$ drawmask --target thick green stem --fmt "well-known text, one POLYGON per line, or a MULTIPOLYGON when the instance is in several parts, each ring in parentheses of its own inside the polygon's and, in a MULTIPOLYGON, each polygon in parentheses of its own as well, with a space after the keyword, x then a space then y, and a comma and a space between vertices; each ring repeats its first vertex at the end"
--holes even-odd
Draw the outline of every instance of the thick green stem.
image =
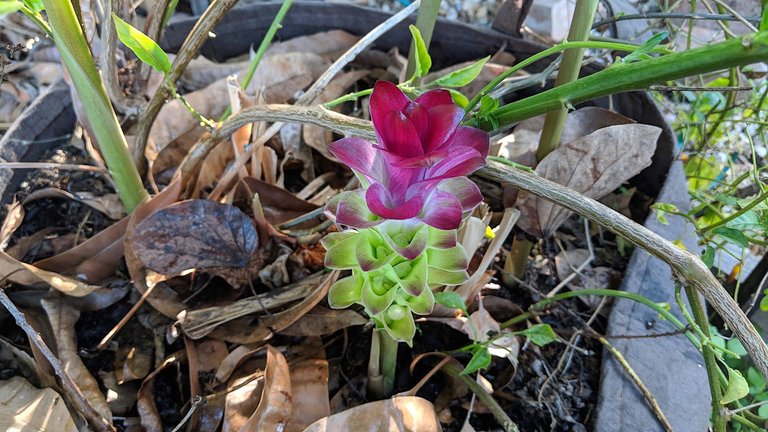
MULTIPOLYGON (((702 341, 702 350, 709 383, 712 401, 712 414, 715 432, 725 432, 726 422, 721 412, 722 406, 720 402, 722 395, 719 379, 719 367, 717 364, 716 356, 711 344, 706 341, 702 341)), ((694 320, 705 337, 709 339, 711 337, 709 323, 708 319, 701 300, 697 291, 692 287, 686 285, 685 292, 693 312, 694 320)))
MULTIPOLYGON (((568 111, 567 106, 547 113, 536 155, 539 161, 559 146, 560 141, 568 111)), ((576 0, 575 13, 569 32, 568 40, 575 41, 586 41, 589 37, 599 0, 576 0)), ((555 84, 556 87, 578 80, 585 49, 568 50, 563 54, 563 58, 555 84)))
MULTIPOLYGON (((661 83, 689 76, 721 70, 729 66, 741 66, 753 63, 768 61, 768 31, 763 31, 708 46, 628 64, 615 64, 607 69, 569 83, 501 107, 495 113, 496 118, 501 126, 510 125, 531 117, 551 111, 564 108, 604 96, 628 91, 644 89, 653 84, 661 83)), ((489 121, 480 121, 480 126, 487 130, 493 129, 489 121)))
MULTIPOLYGON (((466 109, 467 116, 477 105, 483 96, 487 95, 507 78, 526 67, 538 61, 553 55, 567 50, 588 48, 593 49, 600 49, 631 52, 635 51, 639 46, 634 44, 599 41, 575 41, 573 42, 563 42, 531 56, 521 61, 500 74, 489 83, 468 102, 466 109)), ((673 52, 664 47, 655 47, 651 52, 666 54, 673 52)))
POLYGON ((131 211, 148 196, 129 152, 126 140, 105 89, 71 2, 65 1, 43 0, 46 12, 56 45, 83 106, 87 118, 88 128, 91 132, 103 155, 120 197, 127 211, 131 211))
POLYGON ((380 330, 374 330, 372 335, 371 354, 369 361, 369 371, 368 390, 372 397, 379 399, 389 397, 394 389, 395 375, 397 363, 397 357, 399 342, 393 339, 386 331, 380 330))
MULTIPOLYGON (((415 25, 419 30, 428 50, 430 44, 435 22, 439 12, 441 0, 422 0, 418 13, 415 25)), ((408 61, 405 78, 411 77, 414 73, 416 50, 415 43, 412 41, 410 48, 408 61)))

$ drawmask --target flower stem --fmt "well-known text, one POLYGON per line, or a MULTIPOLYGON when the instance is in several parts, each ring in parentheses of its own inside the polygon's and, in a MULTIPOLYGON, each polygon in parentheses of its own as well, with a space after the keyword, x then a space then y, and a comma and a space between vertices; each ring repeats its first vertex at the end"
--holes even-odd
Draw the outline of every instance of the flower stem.
POLYGON ((372 397, 381 399, 390 396, 394 388, 395 374, 397 363, 397 357, 399 342, 393 339, 386 331, 380 330, 374 330, 372 335, 371 354, 369 361, 369 375, 368 390, 372 397))

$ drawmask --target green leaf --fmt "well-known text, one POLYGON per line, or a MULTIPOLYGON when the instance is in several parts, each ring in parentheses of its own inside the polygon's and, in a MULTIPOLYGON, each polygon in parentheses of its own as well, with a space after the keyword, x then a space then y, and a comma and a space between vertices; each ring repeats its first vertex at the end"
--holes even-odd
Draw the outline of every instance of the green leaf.
POLYGON ((457 105, 463 109, 465 109, 469 102, 468 98, 458 91, 453 89, 448 89, 448 90, 451 94, 453 100, 457 105))
POLYGON ((760 304, 759 306, 762 311, 764 311, 768 312, 768 296, 763 296, 763 297, 760 302, 760 304))
POLYGON ((478 114, 478 116, 482 117, 486 117, 494 112, 499 106, 499 101, 491 96, 486 95, 481 98, 480 104, 480 108, 478 114))
POLYGON ((461 375, 468 375, 480 369, 483 369, 490 365, 492 359, 487 347, 482 345, 480 345, 474 353, 472 357, 469 362, 465 368, 461 373, 461 375))
POLYGON ((18 11, 24 6, 21 2, 14 0, 2 0, 0 3, 0 16, 13 13, 18 11))
POLYGON ((537 324, 523 331, 514 332, 514 334, 525 335, 533 343, 538 346, 543 346, 557 340, 557 337, 553 330, 549 324, 537 324))
POLYGON ((431 67, 432 61, 427 49, 426 45, 418 28, 410 24, 409 29, 411 32, 416 50, 414 57, 416 63, 415 65, 413 78, 418 78, 427 74, 431 67))
POLYGON ((764 404, 759 407, 757 414, 760 418, 764 419, 768 419, 768 404, 764 404))
POLYGON ((749 394, 749 385, 740 372, 731 368, 726 366, 728 373, 728 379, 727 388, 720 401, 721 404, 727 404, 733 402, 742 398, 749 394))
POLYGON ((734 219, 730 221, 725 225, 726 227, 742 231, 747 230, 762 230, 763 226, 759 216, 755 211, 751 211, 751 210, 743 213, 734 219))
POLYGON ((44 10, 44 6, 42 2, 42 0, 23 0, 28 9, 35 13, 38 13, 44 10))
POLYGON ((705 250, 701 258, 704 264, 708 267, 712 267, 714 264, 715 257, 716 253, 716 249, 711 246, 708 245, 705 250))
POLYGON ((767 31, 768 29, 768 6, 763 6, 762 15, 761 21, 759 25, 759 29, 762 33, 762 31, 767 31))
POLYGON ((444 291, 442 292, 435 293, 434 297, 436 302, 446 307, 453 309, 460 309, 468 316, 467 308, 464 300, 462 296, 457 293, 453 291, 444 291))
POLYGON ((726 227, 722 226, 724 227, 719 227, 713 230, 714 233, 729 241, 734 244, 743 248, 749 248, 749 242, 747 238, 742 231, 735 229, 726 227))
POLYGON ((668 225, 668 221, 666 217, 666 213, 679 213, 679 209, 675 205, 667 203, 655 203, 650 207, 656 211, 656 217, 658 221, 665 225, 668 225))
POLYGON ((623 58, 622 63, 631 63, 650 58, 648 54, 650 52, 664 40, 668 35, 666 31, 658 33, 650 38, 644 43, 634 51, 623 58))
POLYGON ((766 381, 758 370, 754 367, 749 367, 747 370, 747 380, 749 384, 751 394, 755 395, 763 391, 766 387, 766 381))
POLYGON ((472 82, 481 72, 485 64, 490 59, 490 55, 470 65, 447 74, 435 80, 429 84, 442 87, 462 87, 472 82))
POLYGON ((126 45, 139 59, 156 70, 165 74, 169 73, 171 69, 171 64, 167 54, 162 50, 156 42, 115 15, 116 14, 112 14, 115 24, 118 37, 122 43, 126 45))

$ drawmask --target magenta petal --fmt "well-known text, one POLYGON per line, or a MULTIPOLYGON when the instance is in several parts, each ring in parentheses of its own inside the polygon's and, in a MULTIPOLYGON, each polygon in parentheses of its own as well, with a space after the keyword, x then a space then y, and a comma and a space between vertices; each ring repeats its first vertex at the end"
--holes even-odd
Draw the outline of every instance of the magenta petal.
POLYGON ((352 137, 348 137, 331 143, 328 147, 332 154, 338 158, 343 163, 352 169, 359 172, 372 179, 381 180, 381 177, 380 152, 375 149, 372 143, 360 138, 352 137))
POLYGON ((429 124, 429 133, 426 141, 422 141, 426 152, 430 152, 439 148, 448 141, 451 136, 455 134, 456 129, 464 115, 464 111, 456 105, 439 105, 428 110, 429 124))
POLYGON ((416 98, 415 102, 422 106, 428 110, 434 107, 442 105, 455 105, 453 100, 449 91, 441 89, 436 89, 424 93, 416 98))
POLYGON ((416 130, 422 145, 428 141, 432 126, 428 110, 421 106, 415 103, 409 103, 404 111, 404 113, 409 119, 416 130))
POLYGON ((430 195, 428 200, 429 205, 424 208, 424 212, 419 217, 423 222, 435 228, 446 230, 450 230, 457 229, 462 221, 463 210, 461 204, 458 199, 448 192, 437 190, 430 195))
POLYGON ((479 152, 473 148, 467 147, 457 147, 459 148, 448 149, 447 154, 442 160, 427 170, 425 178, 432 179, 459 177, 468 175, 485 165, 485 160, 479 152))
POLYGON ((452 137, 443 146, 444 148, 461 147, 470 147, 478 151, 484 159, 488 157, 490 146, 489 135, 485 132, 479 129, 465 126, 459 126, 452 137))
POLYGON ((466 212, 472 210, 482 202, 483 198, 482 194, 477 185, 472 181, 466 177, 457 177, 443 180, 437 185, 437 190, 441 192, 446 192, 454 196, 459 202, 463 212, 466 212))
POLYGON ((411 120, 407 118, 405 114, 399 111, 392 111, 382 116, 382 125, 374 128, 381 144, 390 152, 396 155, 404 157, 413 157, 423 154, 420 137, 411 120))
POLYGON ((418 215, 424 203, 423 195, 416 195, 399 205, 394 203, 388 190, 382 185, 378 183, 374 183, 367 189, 365 197, 368 207, 372 213, 385 219, 403 220, 412 218, 418 215))
POLYGON ((377 81, 374 87, 370 100, 371 117, 375 129, 379 129, 383 126, 385 116, 393 111, 402 112, 411 101, 395 84, 387 81, 377 81))

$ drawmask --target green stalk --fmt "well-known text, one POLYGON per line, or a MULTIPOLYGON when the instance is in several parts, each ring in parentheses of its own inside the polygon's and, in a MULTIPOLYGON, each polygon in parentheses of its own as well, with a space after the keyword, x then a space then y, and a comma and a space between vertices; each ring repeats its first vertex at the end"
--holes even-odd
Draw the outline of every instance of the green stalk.
POLYGON ((371 349, 371 357, 369 360, 369 375, 368 390, 371 396, 378 399, 389 397, 394 389, 395 375, 397 363, 397 357, 399 342, 393 339, 386 331, 373 329, 371 349))
POLYGON ((710 390, 712 401, 712 413, 715 432, 725 432, 727 423, 721 412, 722 405, 720 401, 722 398, 722 391, 719 380, 719 368, 714 350, 711 344, 707 342, 711 339, 709 322, 702 303, 697 291, 693 287, 685 286, 685 292, 693 312, 694 319, 700 330, 707 339, 702 341, 702 349, 710 390))
MULTIPOLYGON (((538 162, 559 146, 568 111, 567 107, 547 113, 536 154, 538 162)), ((584 41, 588 40, 599 0, 576 0, 575 13, 569 32, 568 40, 577 41, 584 41)), ((557 87, 572 82, 578 78, 585 50, 581 48, 567 51, 563 54, 563 58, 554 87, 557 87)))
MULTIPOLYGON (((281 27, 281 23, 284 18, 293 4, 294 0, 284 0, 281 6, 268 29, 248 67, 241 83, 241 88, 246 89, 250 83, 260 62, 271 43, 276 33, 281 27)), ((228 107, 222 116, 222 120, 227 118, 231 113, 231 107, 228 107)))
POLYGON ((530 306, 528 311, 500 324, 501 329, 507 328, 519 323, 526 321, 534 317, 536 313, 543 311, 552 304, 562 300, 582 296, 588 296, 592 295, 621 298, 631 300, 647 306, 652 309, 665 319, 675 326, 678 330, 683 331, 686 336, 697 349, 701 349, 701 344, 687 327, 673 314, 661 305, 645 297, 635 293, 606 289, 583 289, 585 290, 571 291, 557 294, 551 297, 545 298, 530 306))
POLYGON ((109 172, 113 179, 122 202, 129 213, 140 203, 149 197, 143 185, 141 178, 131 159, 126 140, 105 89, 71 2, 67 1, 43 0, 46 12, 57 48, 65 65, 85 111, 89 128, 105 159, 109 172))
MULTIPOLYGON (((500 107, 495 113, 496 118, 501 126, 510 125, 534 116, 612 94, 643 89, 651 85, 724 69, 730 66, 741 66, 753 63, 768 61, 768 31, 763 31, 708 46, 628 64, 617 64, 607 69, 575 81, 500 107)), ((487 130, 493 129, 489 121, 479 121, 480 126, 487 130)))
MULTIPOLYGON (((536 154, 537 160, 540 161, 547 155, 558 147, 568 112, 568 108, 564 108, 547 113, 536 154)), ((599 0, 576 0, 575 13, 569 31, 568 40, 579 42, 588 40, 599 0)), ((522 279, 527 265, 527 259, 533 246, 531 242, 526 239, 514 238, 512 248, 506 259, 505 265, 510 264, 509 272, 517 279, 522 279)), ((566 51, 563 55, 563 60, 560 66, 555 84, 556 87, 572 82, 578 78, 585 49, 578 48, 566 51)))
MULTIPOLYGON (((439 12, 441 0, 422 0, 417 16, 415 25, 420 32, 426 47, 429 48, 436 20, 439 12)), ((415 44, 412 40, 410 48, 405 78, 411 77, 414 73, 416 50, 415 44)))
MULTIPOLYGON (((483 96, 487 95, 507 78, 522 69, 540 60, 561 52, 574 49, 585 49, 583 48, 631 52, 635 51, 639 46, 634 44, 599 41, 575 41, 573 42, 565 41, 533 55, 521 61, 500 74, 490 82, 470 100, 466 108, 466 112, 470 113, 473 108, 477 106, 483 96)), ((651 52, 671 55, 672 51, 665 47, 655 47, 651 52)))

